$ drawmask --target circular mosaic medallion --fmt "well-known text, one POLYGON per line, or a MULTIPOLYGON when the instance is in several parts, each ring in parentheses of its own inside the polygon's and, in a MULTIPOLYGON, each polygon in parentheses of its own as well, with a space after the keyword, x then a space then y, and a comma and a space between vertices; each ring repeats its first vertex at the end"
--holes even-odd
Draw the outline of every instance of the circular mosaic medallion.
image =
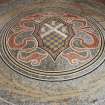
POLYGON ((59 81, 70 80, 78 78, 90 73, 90 72, 94 71, 97 67, 101 65, 104 60, 105 55, 104 40, 104 36, 102 30, 103 30, 100 26, 93 18, 89 17, 82 17, 68 13, 62 13, 48 12, 38 13, 34 11, 31 12, 21 13, 8 22, 1 31, 1 39, 0 37, 1 43, 1 56, 4 62, 13 70, 21 74, 30 78, 41 80, 52 81, 59 81))

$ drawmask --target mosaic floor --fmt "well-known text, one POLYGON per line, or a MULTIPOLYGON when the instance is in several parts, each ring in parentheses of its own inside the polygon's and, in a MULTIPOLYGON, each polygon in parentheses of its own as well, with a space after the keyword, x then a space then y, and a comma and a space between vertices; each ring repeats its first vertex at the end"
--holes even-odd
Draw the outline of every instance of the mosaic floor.
POLYGON ((7 3, 0 4, 0 67, 0 105, 105 105, 105 61, 104 63, 105 57, 105 7, 104 3, 97 1, 85 0, 12 0, 7 3))

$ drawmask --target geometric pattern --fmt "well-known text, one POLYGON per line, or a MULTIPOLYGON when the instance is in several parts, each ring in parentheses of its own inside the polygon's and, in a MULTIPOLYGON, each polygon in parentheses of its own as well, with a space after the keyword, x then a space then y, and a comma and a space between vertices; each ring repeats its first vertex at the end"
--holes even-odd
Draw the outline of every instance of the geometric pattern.
POLYGON ((46 47, 50 48, 52 51, 55 52, 57 49, 59 49, 59 48, 64 46, 64 40, 66 39, 63 37, 59 35, 56 35, 55 33, 51 33, 51 35, 47 37, 44 37, 43 41, 44 41, 45 44, 46 44, 46 47), (55 34, 55 35, 54 34, 55 34))

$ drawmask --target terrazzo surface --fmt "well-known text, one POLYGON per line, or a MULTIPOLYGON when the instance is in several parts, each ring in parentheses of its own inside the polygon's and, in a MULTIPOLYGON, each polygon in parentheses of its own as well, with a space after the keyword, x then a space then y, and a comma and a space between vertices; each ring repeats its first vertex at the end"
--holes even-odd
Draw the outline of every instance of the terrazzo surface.
POLYGON ((8 2, 1 2, 0 7, 0 105, 105 105, 105 42, 105 6, 104 2, 95 1, 87 0, 8 0, 8 2))

